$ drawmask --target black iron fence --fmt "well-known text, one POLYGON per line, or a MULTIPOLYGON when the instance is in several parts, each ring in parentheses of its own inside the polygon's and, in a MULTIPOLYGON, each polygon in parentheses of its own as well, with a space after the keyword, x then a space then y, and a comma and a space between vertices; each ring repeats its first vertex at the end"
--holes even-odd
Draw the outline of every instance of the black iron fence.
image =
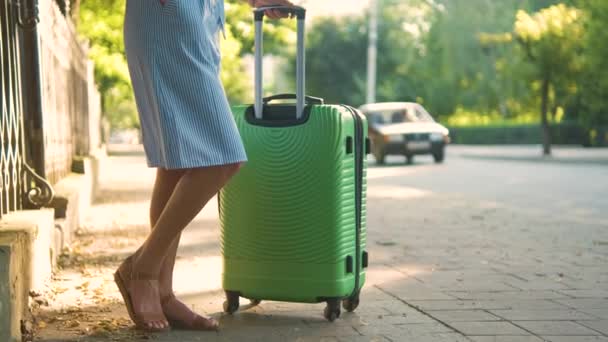
POLYGON ((75 156, 85 156, 100 145, 100 97, 94 85, 93 66, 87 56, 87 46, 78 40, 75 28, 66 13, 66 0, 59 4, 52 0, 0 0, 1 37, 0 48, 0 106, 1 110, 0 127, 0 217, 6 213, 24 208, 38 208, 49 202, 53 195, 52 185, 67 175, 72 169, 72 161, 75 156))
POLYGON ((23 172, 24 168, 23 111, 21 92, 20 51, 20 44, 17 11, 17 6, 10 1, 2 0, 0 11, 1 37, 0 52, 1 90, 0 98, 1 118, 0 140, 2 147, 0 154, 0 187, 1 193, 0 200, 1 214, 20 209, 22 205, 22 199, 24 192, 23 172))

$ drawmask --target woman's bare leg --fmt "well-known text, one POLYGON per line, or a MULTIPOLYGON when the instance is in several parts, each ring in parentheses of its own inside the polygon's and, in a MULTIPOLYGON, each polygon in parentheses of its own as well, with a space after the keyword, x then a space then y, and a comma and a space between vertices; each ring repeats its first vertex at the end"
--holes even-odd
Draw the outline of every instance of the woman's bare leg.
MULTIPOLYGON (((189 169, 181 176, 157 221, 152 231, 136 256, 134 262, 134 269, 141 274, 159 276, 166 257, 182 230, 186 227, 205 205, 226 183, 239 170, 240 164, 232 164, 223 166, 189 169)), ((153 290, 146 282, 139 282, 132 289, 131 295, 135 311, 162 312, 159 289, 153 290)), ((166 322, 153 322, 154 327, 160 324, 166 322)))
MULTIPOLYGON (((181 177, 185 174, 186 170, 169 170, 158 168, 150 205, 150 224, 153 229, 162 213, 174 190, 181 177)), ((170 246, 161 268, 159 280, 161 298, 173 293, 172 282, 174 265, 181 234, 180 232, 170 246)))
MULTIPOLYGON (((206 317, 201 316, 192 311, 189 307, 174 297, 173 284, 173 275, 175 262, 181 234, 180 232, 170 246, 161 268, 159 279, 159 286, 162 308, 166 318, 170 321, 181 321, 185 325, 191 324, 193 319, 197 319, 199 323, 206 327, 214 327, 217 323, 206 317)), ((151 227, 155 226, 178 182, 186 171, 174 170, 158 169, 150 206, 150 221, 151 227)))

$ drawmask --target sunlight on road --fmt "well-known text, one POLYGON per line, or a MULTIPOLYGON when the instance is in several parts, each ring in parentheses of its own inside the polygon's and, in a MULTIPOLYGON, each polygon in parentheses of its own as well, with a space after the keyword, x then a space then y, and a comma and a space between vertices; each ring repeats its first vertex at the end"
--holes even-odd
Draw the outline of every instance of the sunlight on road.
POLYGON ((391 186, 387 186, 377 185, 372 188, 369 188, 368 193, 368 198, 377 198, 400 199, 410 199, 426 197, 433 195, 432 192, 420 189, 409 187, 391 186))
POLYGON ((399 281, 405 283, 408 277, 405 273, 398 271, 393 268, 388 267, 381 265, 373 265, 367 270, 366 275, 366 286, 374 285, 378 285, 386 283, 399 281))
POLYGON ((367 173, 367 179, 369 180, 374 179, 378 179, 388 177, 394 177, 398 176, 402 177, 405 174, 409 174, 413 172, 413 167, 412 169, 401 167, 369 167, 367 173))

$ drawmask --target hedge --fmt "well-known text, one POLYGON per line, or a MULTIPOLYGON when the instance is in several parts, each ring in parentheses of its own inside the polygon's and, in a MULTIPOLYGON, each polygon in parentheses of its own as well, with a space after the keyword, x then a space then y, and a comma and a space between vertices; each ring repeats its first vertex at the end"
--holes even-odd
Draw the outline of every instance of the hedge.
MULTIPOLYGON (((542 133, 540 124, 520 124, 522 125, 496 126, 489 125, 483 126, 465 126, 449 127, 452 142, 456 144, 508 144, 512 145, 523 144, 542 144, 542 133)), ((585 129, 581 124, 565 122, 551 125, 552 144, 565 145, 604 146, 608 146, 608 127, 601 127, 591 130, 585 129)))

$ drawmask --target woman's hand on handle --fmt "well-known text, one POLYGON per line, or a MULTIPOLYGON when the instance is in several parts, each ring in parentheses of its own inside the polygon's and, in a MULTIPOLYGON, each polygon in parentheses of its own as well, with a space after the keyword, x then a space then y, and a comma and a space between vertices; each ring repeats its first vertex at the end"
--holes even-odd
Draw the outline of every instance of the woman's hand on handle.
MULTIPOLYGON (((258 8, 268 6, 295 6, 290 1, 286 0, 247 0, 250 6, 258 8)), ((275 19, 286 18, 290 16, 290 15, 279 10, 273 9, 275 10, 266 10, 265 15, 271 19, 275 19)))

